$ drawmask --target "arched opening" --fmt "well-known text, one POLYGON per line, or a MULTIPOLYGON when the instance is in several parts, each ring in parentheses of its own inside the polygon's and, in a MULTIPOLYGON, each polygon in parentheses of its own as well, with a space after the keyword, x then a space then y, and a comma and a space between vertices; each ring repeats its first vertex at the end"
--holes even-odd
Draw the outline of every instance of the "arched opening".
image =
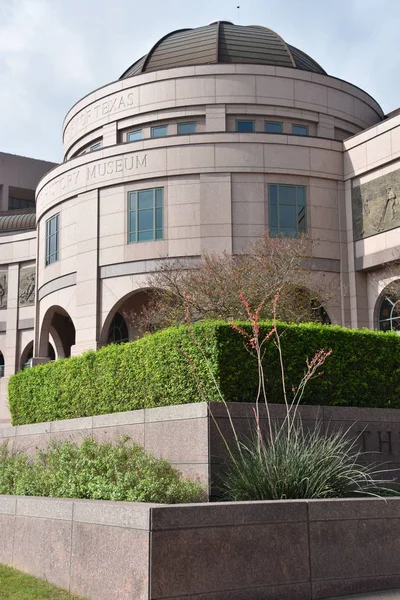
POLYGON ((1 351, 0 352, 0 378, 4 377, 5 365, 4 357, 1 351))
POLYGON ((128 342, 129 340, 129 333, 127 324, 123 316, 118 312, 117 312, 113 318, 110 325, 108 335, 108 344, 114 343, 118 344, 128 342))
POLYGON ((142 336, 143 332, 138 325, 136 317, 144 307, 148 304, 151 294, 151 290, 142 290, 144 289, 131 292, 123 297, 117 302, 109 313, 104 323, 100 338, 101 344, 105 345, 111 343, 122 343, 136 340, 142 336))
MULTIPOLYGON (((20 369, 23 370, 32 367, 33 354, 34 344, 32 340, 25 348, 21 355, 20 364, 20 369)), ((55 349, 50 341, 48 344, 48 350, 47 355, 50 361, 54 361, 56 358, 55 349)))
POLYGON ((75 343, 75 338, 76 334, 75 327, 69 314, 62 308, 58 306, 54 306, 48 310, 43 320, 40 337, 39 348, 39 352, 38 356, 42 358, 48 358, 53 361, 56 354, 58 358, 66 358, 71 356, 71 348, 75 343), (50 335, 54 343, 55 349, 50 343, 50 335))
POLYGON ((318 293, 305 287, 288 285, 281 290, 278 303, 278 318, 288 322, 311 322, 329 325, 331 324, 331 320, 323 302, 318 293))
POLYGON ((393 292, 393 290, 386 288, 383 293, 379 301, 378 318, 378 329, 381 331, 400 331, 400 300, 393 292))

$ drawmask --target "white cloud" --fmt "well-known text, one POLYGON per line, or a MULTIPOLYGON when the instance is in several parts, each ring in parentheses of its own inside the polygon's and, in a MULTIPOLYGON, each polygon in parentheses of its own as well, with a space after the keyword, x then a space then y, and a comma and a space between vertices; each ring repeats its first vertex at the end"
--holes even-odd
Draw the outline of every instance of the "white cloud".
MULTIPOLYGON (((0 24, 0 76, 2 84, 0 90, 0 148, 5 151, 24 153, 26 148, 32 148, 28 154, 34 154, 32 136, 36 141, 37 145, 43 148, 43 138, 47 137, 48 126, 58 119, 57 129, 60 130, 59 111, 54 99, 84 85, 90 87, 93 82, 87 56, 83 33, 72 29, 62 22, 51 0, 13 0, 3 6, 0 24)), ((50 154, 42 149, 47 156, 50 154)))
MULTIPOLYGON (((55 160, 61 160, 61 130, 63 118, 71 106, 83 96, 96 88, 114 80, 162 36, 175 29, 200 26, 218 19, 237 21, 237 4, 227 0, 203 0, 200 4, 179 0, 148 0, 144 4, 133 0, 0 0, 0 150, 55 160)), ((400 6, 397 0, 379 0, 379 12, 376 0, 285 0, 248 0, 242 4, 240 20, 242 24, 261 24, 276 30, 287 42, 299 47, 319 62, 330 74, 354 83, 373 95, 386 111, 392 110, 400 104, 400 83, 397 76, 400 60, 396 52, 400 6)))

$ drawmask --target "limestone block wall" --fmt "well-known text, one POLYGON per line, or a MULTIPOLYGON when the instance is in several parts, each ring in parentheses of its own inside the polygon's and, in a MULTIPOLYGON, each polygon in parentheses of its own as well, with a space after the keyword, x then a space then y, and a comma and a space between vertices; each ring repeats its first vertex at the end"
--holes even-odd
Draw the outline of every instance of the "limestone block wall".
POLYGON ((260 237, 269 226, 269 183, 306 186, 307 232, 316 244, 312 263, 317 277, 329 279, 336 292, 327 309, 333 322, 348 325, 351 319, 348 288, 346 224, 343 182, 343 136, 353 134, 382 120, 382 110, 370 96, 356 87, 334 78, 295 69, 262 66, 218 64, 159 71, 117 81, 88 95, 77 103, 66 116, 63 129, 65 162, 44 177, 37 188, 38 236, 38 303, 36 311, 35 356, 39 362, 45 360, 49 327, 56 312, 71 320, 75 331, 71 354, 104 344, 107 338, 107 328, 121 301, 146 286, 146 274, 156 266, 157 260, 199 256, 202 251, 239 252, 250 242, 260 237), (128 244, 128 193, 151 188, 163 188, 163 240, 128 244), (59 214, 59 260, 45 267, 46 220, 59 214), (253 119, 255 124, 254 134, 235 132, 237 119, 253 119), (282 121, 283 134, 265 134, 264 122, 269 119, 282 121), (179 135, 179 123, 196 121, 196 134, 179 135), (309 136, 291 135, 294 123, 307 125, 309 136), (168 125, 167 136, 152 138, 152 126, 168 125), (142 135, 139 141, 127 142, 127 132, 140 128, 142 135), (94 143, 100 143, 100 148, 89 152, 94 143))
POLYGON ((117 131, 127 125, 135 126, 163 120, 186 118, 198 114, 205 115, 206 131, 226 131, 226 114, 278 117, 308 123, 322 137, 335 138, 335 128, 353 134, 380 121, 383 116, 381 108, 370 96, 358 88, 335 78, 294 69, 268 66, 219 64, 179 68, 141 75, 118 81, 93 92, 75 104, 66 116, 63 130, 66 159, 70 157, 89 142, 102 137, 104 146, 117 143, 117 131))
MULTIPOLYGON (((339 142, 292 136, 226 133, 201 135, 193 142, 176 137, 125 144, 122 148, 115 146, 68 161, 46 176, 38 188, 38 296, 36 342, 39 357, 44 350, 39 335, 48 310, 57 305, 68 312, 76 328, 75 353, 98 347, 106 319, 123 295, 116 292, 117 278, 126 278, 126 285, 120 284, 126 294, 146 285, 146 274, 160 258, 197 256, 203 251, 240 251, 250 242, 260 237, 269 226, 268 184, 273 183, 302 185, 306 186, 308 230, 311 238, 318 241, 314 253, 314 269, 332 278, 337 291, 340 286, 340 267, 345 249, 343 242, 342 146, 339 142), (164 191, 164 240, 128 245, 127 194, 131 191, 155 188, 162 187, 164 191), (45 230, 47 218, 59 213, 60 233, 60 260, 45 267, 45 230)), ((338 294, 328 309, 333 322, 347 324, 346 301, 338 294)))
POLYGON ((383 265, 392 263, 398 259, 400 254, 399 234, 400 226, 400 116, 396 115, 344 142, 344 166, 347 239, 352 326, 376 328, 378 307, 382 291, 389 282, 382 269, 383 265))
POLYGON ((3 289, 2 299, 0 309, 0 350, 5 360, 4 376, 0 378, 0 423, 9 422, 9 412, 7 406, 7 386, 9 377, 23 366, 24 353, 28 346, 33 343, 34 335, 35 267, 36 243, 36 231, 30 231, 0 236, 0 283, 3 289))

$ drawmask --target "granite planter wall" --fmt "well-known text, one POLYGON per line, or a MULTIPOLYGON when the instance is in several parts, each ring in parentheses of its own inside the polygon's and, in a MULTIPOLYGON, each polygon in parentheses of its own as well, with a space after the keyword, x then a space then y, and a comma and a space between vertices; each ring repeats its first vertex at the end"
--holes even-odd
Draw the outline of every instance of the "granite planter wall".
MULTIPOLYGON (((211 497, 219 495, 218 482, 226 453, 226 449, 215 422, 228 440, 232 440, 232 434, 225 406, 219 403, 196 403, 183 405, 157 408, 21 426, 0 428, 0 441, 8 440, 10 445, 33 453, 36 448, 45 446, 49 439, 72 439, 79 443, 85 435, 91 435, 100 440, 113 440, 125 433, 155 456, 166 458, 177 468, 189 477, 197 478, 210 488, 211 497)), ((349 436, 354 437, 359 436, 358 445, 367 452, 366 460, 375 463, 385 463, 388 468, 400 468, 400 410, 335 407, 302 406, 300 411, 303 423, 312 427, 318 421, 323 430, 350 429, 349 436)), ((254 421, 253 405, 246 403, 231 403, 229 407, 238 435, 243 439, 251 433, 254 421)), ((284 416, 284 405, 270 405, 271 415, 278 420, 284 416)), ((261 407, 261 421, 265 424, 265 415, 261 407)))
POLYGON ((354 593, 400 588, 400 564, 398 559, 400 532, 400 498, 385 500, 378 499, 236 503, 219 503, 168 506, 164 505, 25 497, 0 496, 0 562, 8 564, 93 600, 180 600, 193 598, 204 600, 314 600, 354 593))

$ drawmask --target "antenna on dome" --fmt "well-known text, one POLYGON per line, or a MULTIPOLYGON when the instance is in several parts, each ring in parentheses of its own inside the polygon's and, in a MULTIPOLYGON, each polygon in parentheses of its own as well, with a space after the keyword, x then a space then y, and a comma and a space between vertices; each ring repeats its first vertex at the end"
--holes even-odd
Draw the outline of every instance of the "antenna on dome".
POLYGON ((237 6, 238 16, 238 23, 240 26, 240 5, 237 6))

